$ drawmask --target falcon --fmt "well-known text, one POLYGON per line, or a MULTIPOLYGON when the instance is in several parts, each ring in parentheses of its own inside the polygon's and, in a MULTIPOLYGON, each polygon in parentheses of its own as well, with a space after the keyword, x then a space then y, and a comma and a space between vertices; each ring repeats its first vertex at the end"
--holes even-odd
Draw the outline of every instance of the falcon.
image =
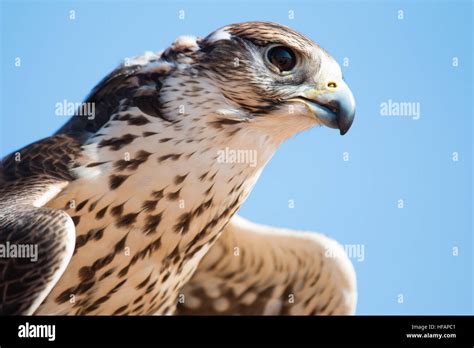
POLYGON ((88 315, 213 314, 277 315, 284 314, 350 314, 355 312, 356 298, 355 272, 341 245, 319 233, 289 230, 255 224, 235 215, 253 187, 265 165, 283 141, 297 133, 316 125, 323 125, 346 133, 354 120, 355 106, 353 95, 343 79, 339 65, 327 52, 306 37, 287 27, 270 22, 249 22, 225 26, 203 38, 181 37, 161 53, 148 53, 125 61, 95 87, 84 102, 94 110, 94 117, 84 117, 78 112, 54 135, 29 145, 3 159, 0 171, 0 245, 13 247, 38 246, 36 261, 21 256, 0 258, 0 313, 6 315, 27 314, 88 315), (223 151, 254 154, 251 164, 240 156, 222 156, 223 151))

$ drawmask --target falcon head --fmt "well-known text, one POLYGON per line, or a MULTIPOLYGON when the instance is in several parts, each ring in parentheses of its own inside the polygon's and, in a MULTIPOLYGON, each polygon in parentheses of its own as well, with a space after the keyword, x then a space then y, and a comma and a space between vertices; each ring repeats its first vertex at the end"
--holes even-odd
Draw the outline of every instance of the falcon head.
POLYGON ((355 103, 353 95, 344 80, 339 65, 326 51, 304 36, 289 28, 278 24, 266 22, 247 22, 224 27, 212 33, 198 42, 198 48, 194 65, 200 74, 207 76, 218 89, 228 104, 241 111, 239 116, 233 114, 231 118, 258 119, 265 126, 272 127, 272 123, 280 123, 280 131, 290 133, 318 124, 338 129, 342 135, 348 131, 353 121, 355 112, 355 103))
MULTIPOLYGON (((76 117, 62 128, 60 132, 79 132, 83 129, 94 134, 117 112, 129 113, 134 108, 151 118, 129 120, 130 115, 112 117, 108 134, 114 134, 115 121, 127 121, 129 125, 140 125, 148 128, 147 135, 158 128, 173 125, 173 136, 191 142, 206 137, 212 141, 218 137, 222 146, 232 140, 236 143, 240 143, 240 137, 231 137, 239 132, 244 135, 252 133, 260 143, 268 142, 275 145, 298 132, 316 125, 323 125, 340 130, 340 134, 345 134, 353 122, 355 111, 354 97, 343 79, 339 65, 328 53, 308 38, 285 26, 267 22, 247 22, 225 26, 204 38, 180 37, 166 50, 157 54, 149 52, 129 60, 111 73, 93 90, 87 101, 96 104, 96 117, 91 121, 76 117)), ((117 130, 117 134, 130 131, 117 130)))

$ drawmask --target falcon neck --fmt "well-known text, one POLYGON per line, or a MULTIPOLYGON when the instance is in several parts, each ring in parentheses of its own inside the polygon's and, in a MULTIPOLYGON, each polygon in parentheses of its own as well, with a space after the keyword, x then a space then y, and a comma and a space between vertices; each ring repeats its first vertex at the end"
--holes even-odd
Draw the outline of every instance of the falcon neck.
POLYGON ((237 210, 248 195, 266 163, 270 158, 278 145, 265 134, 242 123, 210 118, 205 121, 201 118, 191 122, 184 122, 169 123, 155 120, 151 117, 136 110, 129 110, 110 122, 103 135, 96 136, 91 143, 85 146, 85 151, 90 159, 81 167, 76 170, 80 176, 76 185, 78 194, 91 201, 97 197, 101 197, 102 206, 108 204, 112 206, 124 204, 124 209, 137 215, 135 227, 146 230, 152 228, 145 215, 149 214, 156 215, 161 214, 160 226, 172 226, 176 233, 195 235, 202 233, 214 234, 211 228, 204 232, 205 226, 217 228, 221 223, 225 223, 237 210), (129 120, 139 117, 145 118, 150 121, 144 126, 129 126, 129 120), (123 115, 130 115, 122 121, 118 121, 123 115))

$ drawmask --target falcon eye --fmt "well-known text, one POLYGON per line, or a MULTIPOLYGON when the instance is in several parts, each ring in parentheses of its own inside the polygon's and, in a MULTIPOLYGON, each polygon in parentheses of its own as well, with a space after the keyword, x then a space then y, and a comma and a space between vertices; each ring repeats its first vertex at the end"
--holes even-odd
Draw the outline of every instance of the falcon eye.
POLYGON ((268 61, 280 70, 280 72, 290 71, 295 67, 296 63, 296 56, 292 50, 284 46, 275 46, 270 49, 267 54, 268 61))

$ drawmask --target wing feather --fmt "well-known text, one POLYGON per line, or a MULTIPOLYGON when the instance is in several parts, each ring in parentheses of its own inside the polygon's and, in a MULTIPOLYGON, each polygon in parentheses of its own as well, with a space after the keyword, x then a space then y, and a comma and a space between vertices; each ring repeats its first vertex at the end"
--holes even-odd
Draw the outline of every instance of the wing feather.
POLYGON ((28 315, 33 313, 62 275, 72 255, 75 242, 75 228, 71 218, 65 211, 41 207, 60 192, 74 177, 70 170, 80 155, 80 145, 75 138, 65 135, 57 135, 34 143, 3 159, 0 166, 0 244, 3 248, 3 254, 0 258, 0 315, 28 315), (19 255, 17 250, 22 250, 26 255, 19 255), (9 252, 16 249, 16 255, 9 252))
POLYGON ((75 243, 75 228, 71 217, 63 210, 45 208, 44 205, 55 196, 80 174, 75 169, 88 160, 82 146, 103 127, 120 108, 134 105, 134 96, 148 97, 147 103, 154 102, 159 91, 162 75, 155 71, 141 71, 144 67, 160 58, 160 54, 148 53, 130 60, 130 64, 122 64, 105 77, 92 91, 85 101, 94 105, 95 113, 93 118, 73 116, 54 136, 35 142, 4 158, 0 165, 0 245, 38 245, 38 260, 34 262, 19 258, 0 258, 0 314, 32 314, 60 278, 71 258, 75 243), (145 85, 151 86, 149 95, 142 95, 140 88, 145 85))
POLYGON ((307 315, 354 314, 356 301, 356 284, 354 268, 339 244, 321 234, 310 232, 293 231, 255 224, 238 217, 234 216, 222 233, 222 235, 201 262, 192 278, 183 288, 184 300, 178 307, 178 314, 232 314, 255 315, 307 315))
POLYGON ((3 211, 0 220, 0 244, 9 249, 13 248, 29 250, 28 254, 5 258, 0 258, 0 315, 31 315, 50 292, 64 271, 72 256, 75 240, 75 229, 71 218, 63 211, 45 208, 27 207, 16 207, 7 211, 3 211))

